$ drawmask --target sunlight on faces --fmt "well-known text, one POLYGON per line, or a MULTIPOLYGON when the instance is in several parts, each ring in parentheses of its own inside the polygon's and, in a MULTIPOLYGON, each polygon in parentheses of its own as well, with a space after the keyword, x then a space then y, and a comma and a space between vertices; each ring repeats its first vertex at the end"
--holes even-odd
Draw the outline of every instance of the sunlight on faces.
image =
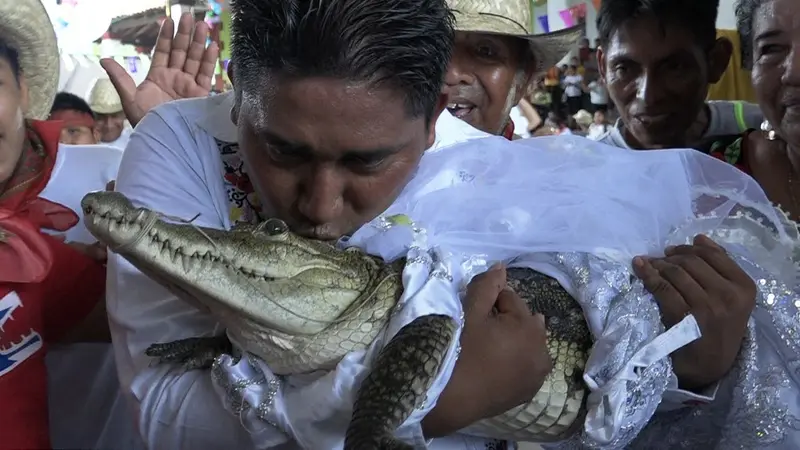
POLYGON ((508 120, 510 111, 519 101, 532 77, 533 72, 524 66, 524 52, 529 51, 527 41, 520 38, 471 32, 456 32, 455 47, 445 80, 445 89, 449 95, 448 110, 456 117, 483 131, 493 134, 499 134, 508 120))
POLYGON ((25 137, 24 115, 28 108, 28 91, 26 82, 21 75, 18 81, 9 62, 0 57, 0 192, 2 189, 2 185, 9 180, 17 165, 22 150, 25 137))
POLYGON ((627 131, 645 148, 681 147, 686 145, 686 133, 694 123, 704 106, 709 84, 718 81, 727 66, 730 54, 725 52, 728 41, 719 40, 712 50, 705 52, 697 42, 693 34, 681 28, 670 24, 662 25, 655 18, 643 17, 629 21, 610 36, 608 43, 597 52, 600 75, 604 78, 609 95, 617 108, 627 131))
POLYGON ((752 19, 753 51, 753 63, 752 78, 754 90, 759 104, 764 114, 783 140, 795 147, 800 147, 800 58, 797 53, 800 49, 800 4, 795 0, 773 0, 766 2, 756 10, 752 19))
POLYGON ((283 219, 297 234, 318 239, 332 240, 354 231, 383 212, 396 198, 414 172, 423 153, 435 140, 435 122, 447 99, 442 95, 436 112, 427 124, 424 116, 409 117, 403 94, 391 89, 327 78, 275 79, 269 80, 274 89, 254 93, 244 92, 232 114, 238 126, 240 147, 254 188, 264 204, 265 216, 283 219))

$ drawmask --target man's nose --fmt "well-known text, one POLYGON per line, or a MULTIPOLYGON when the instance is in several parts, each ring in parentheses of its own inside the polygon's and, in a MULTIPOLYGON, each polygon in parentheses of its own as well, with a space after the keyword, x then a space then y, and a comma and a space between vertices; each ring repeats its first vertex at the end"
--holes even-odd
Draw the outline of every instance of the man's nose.
POLYGON ((335 167, 315 167, 302 185, 298 203, 299 212, 308 220, 315 224, 324 224, 334 222, 342 212, 344 183, 335 167))
POLYGON ((469 56, 464 52, 456 50, 453 55, 448 66, 445 78, 445 83, 447 86, 470 85, 474 83, 474 73, 469 56))
POLYGON ((637 84, 637 98, 644 102, 645 105, 652 105, 658 102, 663 96, 668 95, 669 90, 662 84, 663 77, 659 77, 657 74, 648 72, 642 72, 637 84))

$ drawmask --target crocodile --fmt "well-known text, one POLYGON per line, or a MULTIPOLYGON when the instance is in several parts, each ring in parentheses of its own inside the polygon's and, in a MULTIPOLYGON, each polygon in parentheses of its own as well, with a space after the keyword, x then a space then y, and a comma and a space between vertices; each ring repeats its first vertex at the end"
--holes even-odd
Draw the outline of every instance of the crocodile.
MULTIPOLYGON (((402 274, 404 259, 388 263, 354 248, 343 250, 330 243, 308 239, 292 233, 284 222, 272 218, 256 225, 244 224, 225 230, 202 228, 185 221, 175 223, 159 212, 136 207, 119 192, 94 192, 84 197, 82 204, 86 227, 99 241, 179 297, 212 313, 226 328, 226 335, 153 344, 145 353, 163 363, 181 363, 188 369, 209 368, 217 355, 234 351, 233 345, 262 359, 277 376, 299 374, 319 370, 332 370, 347 353, 366 350, 387 324, 403 292, 402 274)), ((516 441, 551 442, 567 439, 579 431, 586 416, 587 387, 581 377, 593 341, 580 305, 553 279, 527 268, 508 268, 508 285, 526 301, 532 312, 545 315, 548 348, 554 366, 538 393, 529 401, 498 416, 479 421, 464 430, 469 434, 516 441)), ((366 378, 359 387, 344 441, 345 450, 412 448, 394 437, 394 432, 425 399, 425 395, 440 370, 459 325, 448 315, 421 316, 401 329, 377 355, 366 378)))

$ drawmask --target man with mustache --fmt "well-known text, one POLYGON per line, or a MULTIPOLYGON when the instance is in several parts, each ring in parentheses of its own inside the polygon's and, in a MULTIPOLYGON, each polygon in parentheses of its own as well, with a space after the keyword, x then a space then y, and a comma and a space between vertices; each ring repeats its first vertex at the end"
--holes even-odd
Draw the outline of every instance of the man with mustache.
POLYGON ((447 0, 456 18, 455 48, 445 79, 445 89, 449 96, 447 109, 455 116, 484 132, 512 139, 514 135, 514 126, 508 113, 524 96, 535 75, 544 72, 555 64, 574 46, 581 33, 580 27, 574 27, 535 36, 530 29, 532 23, 531 4, 528 0, 501 0, 481 2, 470 0, 447 0))
POLYGON ((706 101, 709 85, 718 82, 728 66, 733 46, 726 38, 716 38, 716 21, 720 0, 605 0, 601 5, 597 19, 597 26, 602 45, 597 51, 598 67, 609 94, 620 116, 614 127, 599 140, 610 145, 626 148, 646 150, 650 149, 695 147, 708 138, 736 134, 759 126, 763 117, 757 105, 742 102, 706 101))
MULTIPOLYGON (((298 234, 318 239, 337 240, 354 232, 386 210, 412 178, 425 150, 443 148, 470 136, 483 135, 443 111, 449 102, 441 84, 453 50, 452 16, 444 0, 330 0, 305 9, 286 1, 240 0, 232 4, 233 53, 230 72, 235 92, 163 105, 144 118, 132 136, 121 165, 116 188, 135 203, 174 217, 196 218, 195 225, 221 229, 274 216, 283 220, 298 234)), ((153 366, 143 352, 151 344, 223 331, 213 316, 186 303, 114 255, 109 259, 108 309, 123 391, 131 397, 146 444, 152 448, 252 448, 254 438, 263 445, 282 440, 283 434, 250 415, 256 408, 238 407, 231 416, 219 399, 235 399, 242 389, 225 390, 218 375, 166 366, 153 366)), ((432 437, 429 449, 483 448, 499 444, 453 434, 476 420, 497 414, 533 397, 551 367, 545 348, 530 348, 544 332, 541 322, 522 309, 520 297, 502 288, 506 271, 496 269, 472 281, 468 301, 482 306, 466 314, 461 354, 449 382, 427 414, 408 438, 421 446, 432 437)), ((698 342, 703 363, 677 375, 683 387, 698 391, 717 380, 732 362, 716 357, 721 347, 738 349, 740 337, 720 339, 712 332, 698 342), (709 341, 714 351, 708 356, 709 341)), ((654 268, 641 264, 648 286, 668 294, 674 291, 654 268)), ((746 319, 754 299, 739 294, 729 300, 746 319)), ((498 130, 508 111, 500 108, 494 113, 498 130)), ((697 349, 684 358, 697 361, 697 349)), ((696 263, 697 255, 680 255, 696 263)))

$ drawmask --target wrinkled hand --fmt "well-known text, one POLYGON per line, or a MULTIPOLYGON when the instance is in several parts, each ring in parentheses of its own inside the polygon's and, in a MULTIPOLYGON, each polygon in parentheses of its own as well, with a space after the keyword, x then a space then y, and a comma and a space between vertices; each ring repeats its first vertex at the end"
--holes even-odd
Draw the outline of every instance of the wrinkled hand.
POLYGON ((552 362, 546 346, 546 330, 543 315, 532 315, 530 309, 518 295, 506 287, 506 269, 502 266, 496 266, 488 271, 475 277, 468 286, 465 302, 465 323, 461 337, 462 350, 449 383, 442 393, 436 406, 422 423, 427 438, 448 435, 479 420, 500 414, 533 398, 552 369, 552 362))
POLYGON ((755 307, 756 287, 754 282, 727 254, 724 249, 705 236, 699 234, 691 245, 683 245, 666 249, 664 258, 636 258, 633 265, 635 273, 658 301, 664 325, 670 327, 679 322, 689 313, 693 314, 699 325, 702 337, 672 354, 674 370, 683 389, 698 390, 720 380, 731 368, 740 349, 750 315, 755 307))
POLYGON ((173 40, 174 28, 173 21, 169 18, 164 19, 160 30, 148 73, 145 80, 137 87, 129 74, 115 60, 108 58, 101 60, 101 64, 119 93, 127 119, 134 127, 148 111, 164 103, 177 99, 207 96, 210 91, 219 54, 218 44, 212 43, 207 49, 205 45, 209 31, 208 25, 202 21, 195 23, 191 14, 186 13, 181 16, 177 32, 173 40))

